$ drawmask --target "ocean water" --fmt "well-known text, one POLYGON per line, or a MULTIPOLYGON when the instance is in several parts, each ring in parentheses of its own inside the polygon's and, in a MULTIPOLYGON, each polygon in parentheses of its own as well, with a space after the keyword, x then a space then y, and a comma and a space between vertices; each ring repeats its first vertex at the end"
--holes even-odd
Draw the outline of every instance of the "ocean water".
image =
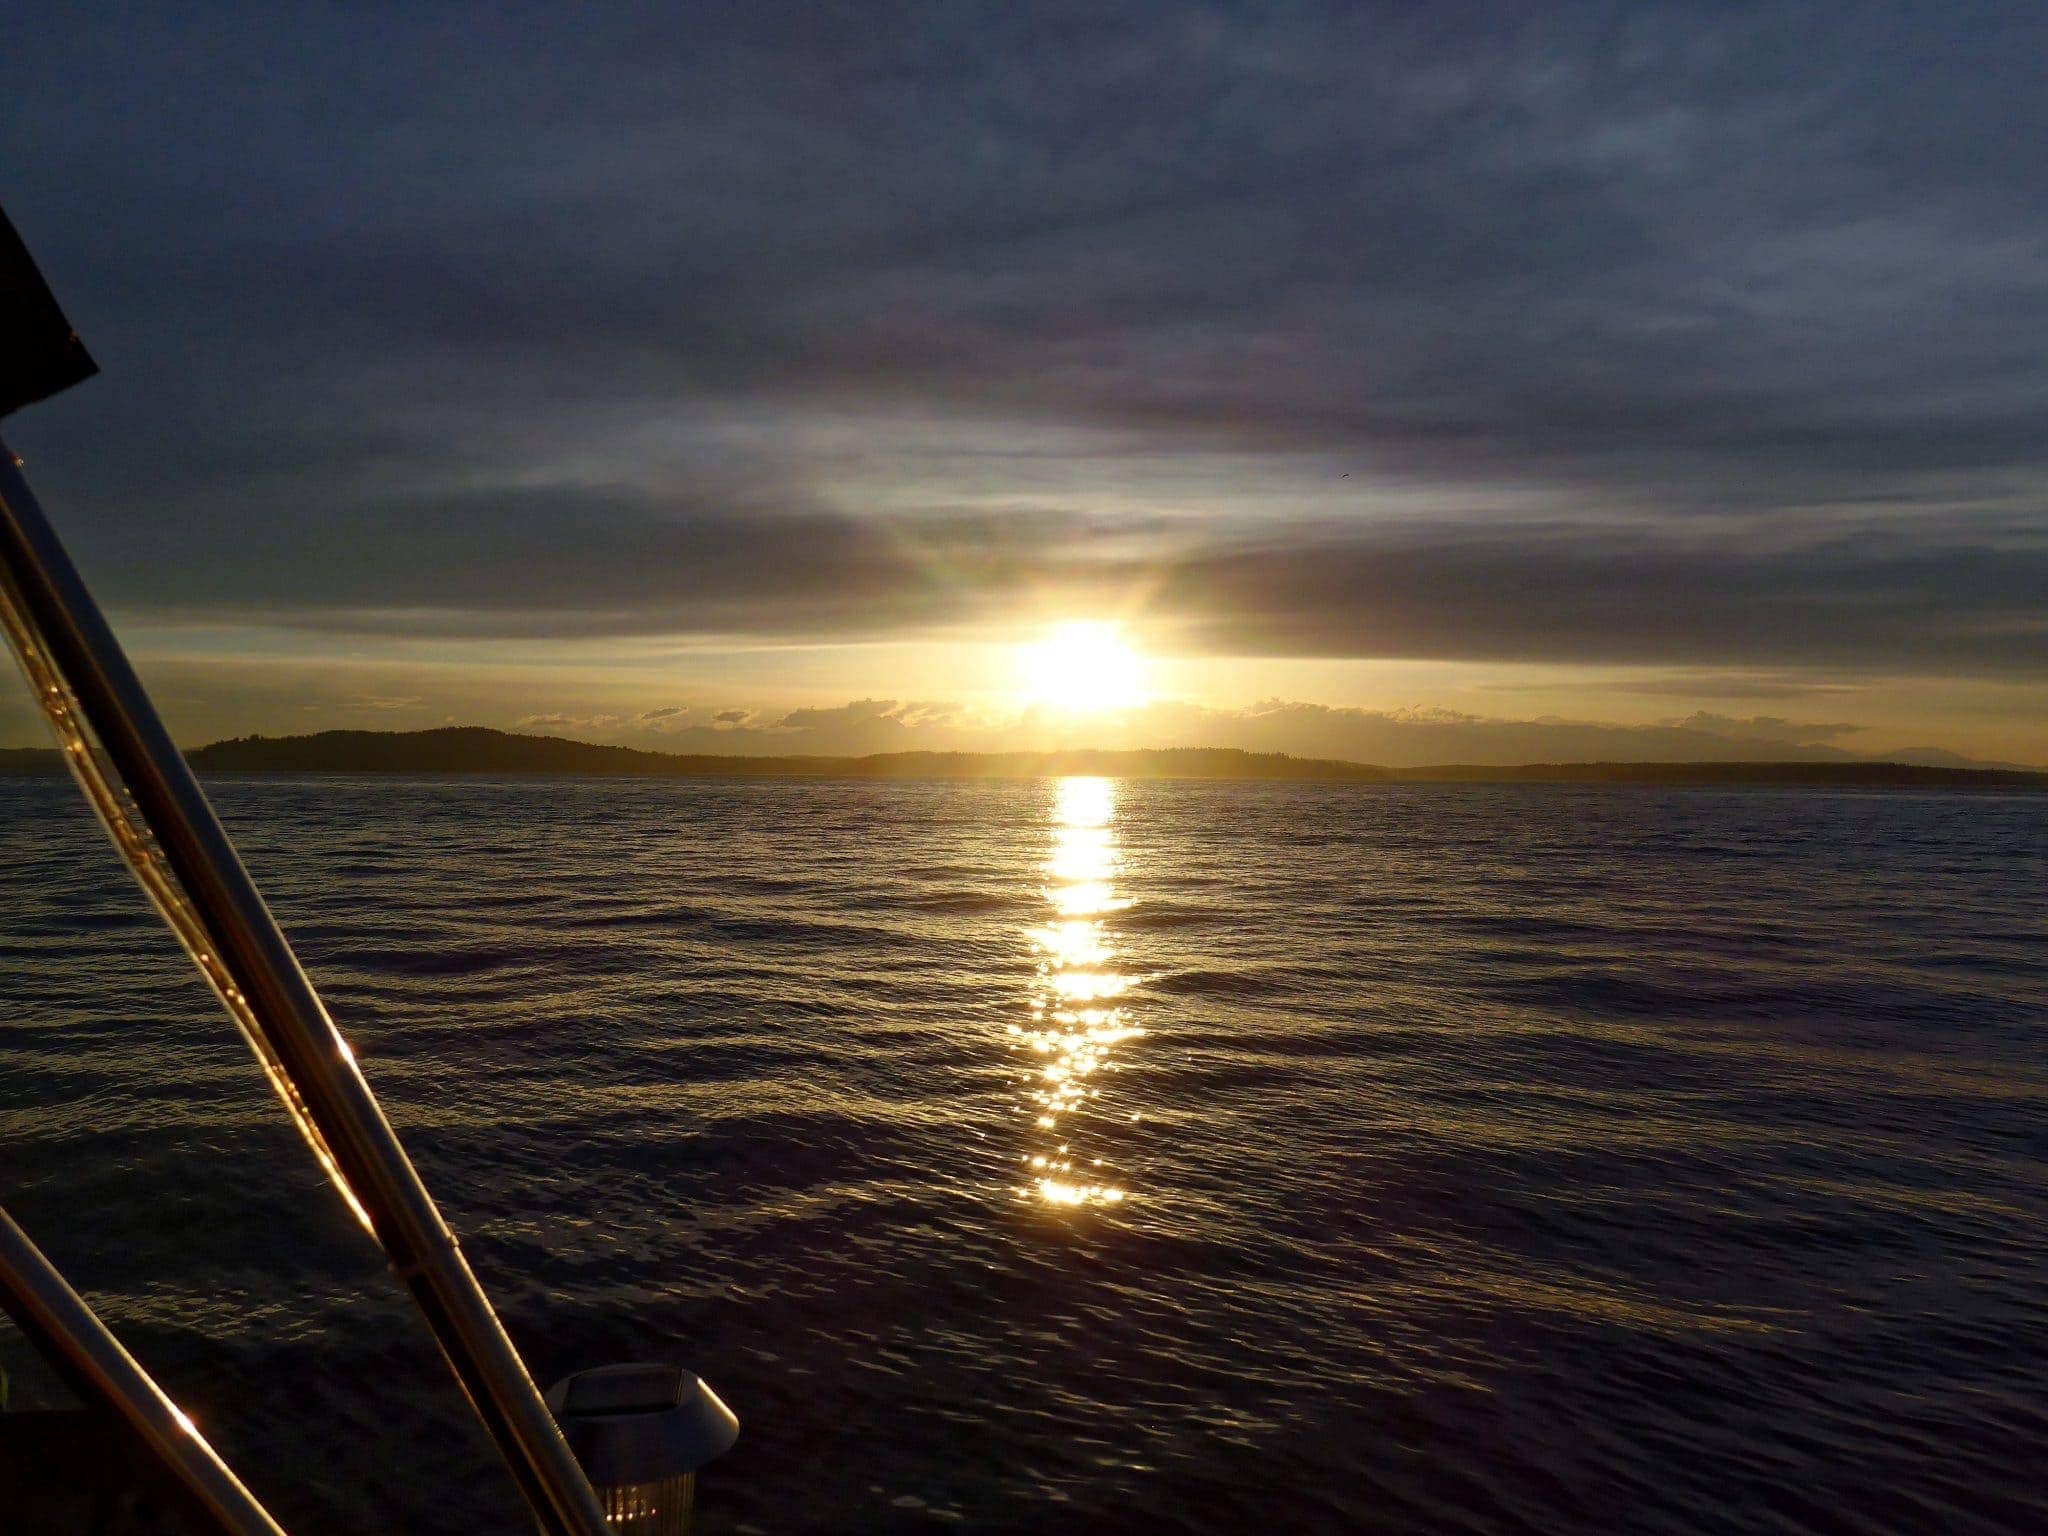
MULTIPOLYGON (((702 1479, 701 1528, 753 1532, 2035 1532, 2048 1521, 2048 796, 1531 786, 222 779, 211 792, 538 1376, 620 1359, 672 1358, 701 1372, 742 1417, 741 1444, 702 1479)), ((480 1533, 529 1529, 419 1326, 294 1139, 236 1038, 61 781, 0 780, 0 1195, 295 1533, 480 1533)), ((18 1338, 0 1351, 25 1391, 18 1338)))

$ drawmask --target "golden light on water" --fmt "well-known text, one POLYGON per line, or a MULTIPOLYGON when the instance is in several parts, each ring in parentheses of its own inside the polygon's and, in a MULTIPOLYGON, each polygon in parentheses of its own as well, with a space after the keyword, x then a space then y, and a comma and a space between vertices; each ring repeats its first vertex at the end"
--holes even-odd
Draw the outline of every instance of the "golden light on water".
POLYGON ((1014 1046, 1028 1055, 1024 1109, 1033 1124, 1035 1148, 1022 1155, 1029 1182, 1018 1195, 1060 1207, 1119 1204, 1126 1196, 1112 1169, 1079 1149, 1100 1118, 1101 1079, 1116 1070, 1115 1049, 1143 1034, 1117 999, 1130 987, 1129 978, 1119 971, 1104 919, 1123 906, 1114 889, 1119 854, 1113 830, 1116 785, 1105 778, 1067 778, 1057 782, 1050 816, 1052 843, 1046 862, 1046 897, 1053 917, 1028 932, 1038 959, 1030 1000, 1031 1025, 1011 1025, 1014 1046))
POLYGON ((1135 707, 1145 701, 1145 664, 1114 624, 1076 621, 1059 625, 1043 640, 1022 650, 1019 657, 1020 691, 1026 703, 1062 713, 1093 714, 1135 707))

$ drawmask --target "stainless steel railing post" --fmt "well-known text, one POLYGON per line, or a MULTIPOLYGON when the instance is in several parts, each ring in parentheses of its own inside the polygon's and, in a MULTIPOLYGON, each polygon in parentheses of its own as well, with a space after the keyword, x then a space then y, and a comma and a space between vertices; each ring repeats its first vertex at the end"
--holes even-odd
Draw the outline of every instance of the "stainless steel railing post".
POLYGON ((191 771, 4 444, 0 444, 0 603, 9 636, 77 774, 115 841, 246 1035, 317 1156, 389 1258, 549 1536, 607 1536, 603 1510, 494 1311, 191 771), (92 758, 93 737, 119 789, 92 758))
POLYGON ((67 1375, 115 1410, 126 1425, 220 1529, 230 1536, 285 1536, 282 1530, 213 1450, 193 1423, 159 1388, 7 1213, 0 1209, 0 1305, 67 1375))

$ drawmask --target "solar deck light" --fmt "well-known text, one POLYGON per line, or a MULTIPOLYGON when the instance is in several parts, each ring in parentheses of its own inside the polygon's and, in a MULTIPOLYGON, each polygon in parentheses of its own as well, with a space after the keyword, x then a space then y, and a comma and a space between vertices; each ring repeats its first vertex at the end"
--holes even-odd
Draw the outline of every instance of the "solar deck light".
POLYGON ((622 1364, 584 1370, 564 1378, 547 1391, 546 1402, 597 1493, 611 1527, 622 1536, 688 1536, 697 1471, 733 1446, 740 1432, 737 1417, 700 1378, 677 1367, 660 1364, 622 1364))

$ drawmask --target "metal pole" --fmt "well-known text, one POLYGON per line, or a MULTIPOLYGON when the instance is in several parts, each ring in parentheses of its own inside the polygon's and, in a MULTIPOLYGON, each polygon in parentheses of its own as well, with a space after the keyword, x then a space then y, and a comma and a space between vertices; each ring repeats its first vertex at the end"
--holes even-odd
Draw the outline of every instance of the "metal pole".
POLYGON ((190 1419, 161 1390, 4 1210, 0 1210, 0 1304, 30 1336, 46 1349, 65 1374, 108 1404, 210 1517, 228 1536, 286 1536, 282 1530, 213 1450, 190 1419))
POLYGON ((316 1153, 405 1284, 548 1536, 608 1536, 603 1510, 515 1349, 239 856, 4 444, 0 444, 0 608, 11 609, 5 627, 79 777, 122 851, 245 1033, 316 1153), (75 715, 81 715, 127 794, 105 785, 75 715))

